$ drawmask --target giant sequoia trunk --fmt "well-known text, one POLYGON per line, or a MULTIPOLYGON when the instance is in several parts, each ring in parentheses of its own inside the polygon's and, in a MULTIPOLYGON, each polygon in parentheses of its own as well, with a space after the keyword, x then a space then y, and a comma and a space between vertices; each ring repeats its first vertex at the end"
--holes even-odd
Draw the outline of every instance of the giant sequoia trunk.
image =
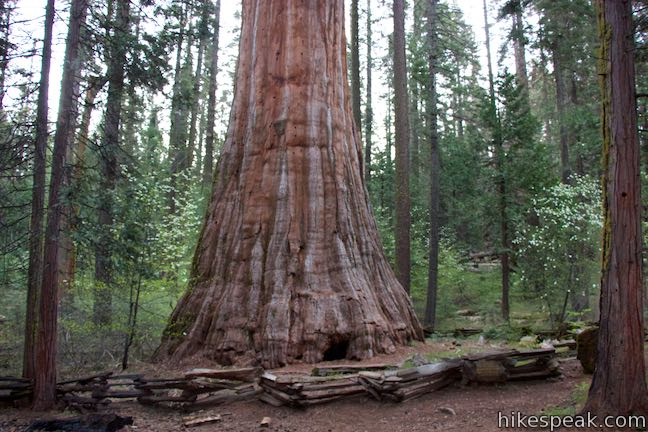
POLYGON ((311 362, 335 358, 364 358, 394 350, 394 345, 421 338, 421 329, 409 300, 386 261, 370 209, 362 176, 360 139, 353 121, 347 77, 343 1, 316 2, 244 0, 237 83, 228 135, 220 159, 208 211, 194 259, 190 286, 173 313, 156 357, 180 360, 195 353, 222 363, 259 363, 269 368, 300 360, 311 362))

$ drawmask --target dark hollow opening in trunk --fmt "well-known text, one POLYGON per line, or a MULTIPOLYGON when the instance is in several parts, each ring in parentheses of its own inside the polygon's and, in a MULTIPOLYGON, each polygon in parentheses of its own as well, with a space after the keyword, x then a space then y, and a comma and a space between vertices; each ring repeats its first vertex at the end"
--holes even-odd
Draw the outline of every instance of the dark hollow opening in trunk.
POLYGON ((345 359, 347 352, 349 344, 348 340, 339 340, 337 341, 333 341, 326 351, 324 352, 323 359, 325 361, 329 361, 345 359))

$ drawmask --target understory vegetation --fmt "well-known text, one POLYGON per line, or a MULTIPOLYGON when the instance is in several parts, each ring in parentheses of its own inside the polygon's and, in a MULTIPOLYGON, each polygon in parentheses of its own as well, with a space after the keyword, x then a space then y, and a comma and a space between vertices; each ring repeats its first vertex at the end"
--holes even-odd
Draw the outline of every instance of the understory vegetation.
MULTIPOLYGON (((598 319, 602 216, 601 212, 599 95, 594 50, 597 46, 595 10, 589 0, 488 1, 487 12, 501 33, 497 47, 479 47, 475 34, 483 29, 468 21, 457 1, 438 1, 435 43, 431 46, 425 0, 408 2, 406 25, 409 113, 409 198, 411 202, 411 299, 422 322, 429 290, 430 245, 436 240, 429 223, 434 203, 438 204, 439 233, 436 321, 428 326, 438 335, 454 335, 459 330, 479 330, 484 338, 517 341, 522 337, 598 319), (504 256, 510 273, 510 316, 502 312, 504 256), (481 57, 487 48, 496 60, 490 77, 481 57), (436 83, 430 83, 430 58, 435 60, 436 83), (431 186, 436 174, 440 180, 438 195, 431 186), (440 162, 437 172, 432 168, 435 154, 440 162)), ((58 342, 61 374, 150 361, 173 310, 188 285, 197 240, 205 218, 231 106, 240 26, 240 2, 201 1, 161 0, 139 2, 128 14, 126 29, 119 27, 115 4, 125 5, 124 0, 92 1, 82 37, 79 99, 61 193, 64 216, 58 342), (110 109, 119 106, 118 143, 109 142, 110 109), (123 93, 114 97, 110 85, 115 69, 121 70, 123 93), (106 65, 120 47, 125 51, 123 64, 106 65)), ((0 376, 21 374, 30 269, 30 238, 34 231, 35 154, 42 16, 30 17, 22 1, 0 0, 0 376)), ((349 56, 359 58, 361 124, 357 124, 369 162, 365 167, 367 189, 386 255, 393 266, 396 262, 395 198, 396 186, 392 34, 383 26, 392 19, 386 2, 360 4, 360 49, 349 56)), ((643 184, 648 186, 648 62, 646 46, 646 7, 635 10, 636 25, 638 110, 641 135, 643 184)), ((46 134, 45 178, 51 178, 53 133, 46 134)), ((67 25, 57 17, 55 34, 63 40, 67 25)), ((61 1, 59 15, 66 16, 71 2, 61 1)))

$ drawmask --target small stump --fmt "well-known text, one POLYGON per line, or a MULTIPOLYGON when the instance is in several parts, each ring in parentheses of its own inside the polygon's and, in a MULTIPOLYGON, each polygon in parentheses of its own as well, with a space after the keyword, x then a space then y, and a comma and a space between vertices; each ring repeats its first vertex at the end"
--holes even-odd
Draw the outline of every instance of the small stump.
POLYGON ((585 373, 589 374, 593 374, 596 365, 598 337, 598 326, 586 329, 578 335, 576 339, 577 345, 577 358, 580 362, 585 373))

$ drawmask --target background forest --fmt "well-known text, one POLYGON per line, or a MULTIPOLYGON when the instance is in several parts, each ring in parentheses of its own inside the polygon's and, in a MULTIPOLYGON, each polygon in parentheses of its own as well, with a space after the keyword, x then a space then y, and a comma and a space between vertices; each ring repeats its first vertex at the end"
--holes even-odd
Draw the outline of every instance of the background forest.
MULTIPOLYGON (((595 52, 597 45, 595 10, 589 0, 469 0, 472 8, 484 8, 485 18, 506 31, 493 46, 478 46, 474 35, 485 28, 470 26, 456 2, 439 1, 431 12, 427 1, 411 0, 406 4, 407 96, 406 169, 397 169, 391 9, 383 0, 350 0, 347 26, 354 117, 363 138, 366 186, 388 256, 395 267, 408 269, 409 288, 417 313, 429 330, 452 332, 457 328, 485 328, 487 336, 519 339, 526 332, 559 327, 564 322, 597 319, 601 219, 599 95, 595 52), (397 228, 396 210, 408 212, 411 222, 406 230, 397 228), (397 245, 409 250, 411 261, 397 257, 397 245)), ((51 184, 52 148, 57 138, 67 143, 60 189, 63 219, 58 253, 63 257, 60 268, 59 357, 63 370, 149 359, 185 286, 229 115, 239 28, 220 26, 221 0, 104 0, 91 2, 83 19, 79 50, 73 61, 78 79, 72 90, 78 102, 71 108, 73 126, 66 136, 54 137, 54 90, 65 90, 48 81, 47 46, 52 44, 51 22, 68 20, 70 3, 58 2, 56 12, 25 20, 21 10, 28 1, 0 0, 0 367, 7 373, 19 373, 25 335, 36 303, 35 285, 43 266, 42 251, 48 185, 51 184), (50 41, 40 33, 50 23, 50 41)), ((648 16, 643 2, 635 2, 637 86, 644 183, 648 180, 648 59, 645 48, 648 16)), ((225 2, 221 7, 239 9, 238 2, 225 2)))

